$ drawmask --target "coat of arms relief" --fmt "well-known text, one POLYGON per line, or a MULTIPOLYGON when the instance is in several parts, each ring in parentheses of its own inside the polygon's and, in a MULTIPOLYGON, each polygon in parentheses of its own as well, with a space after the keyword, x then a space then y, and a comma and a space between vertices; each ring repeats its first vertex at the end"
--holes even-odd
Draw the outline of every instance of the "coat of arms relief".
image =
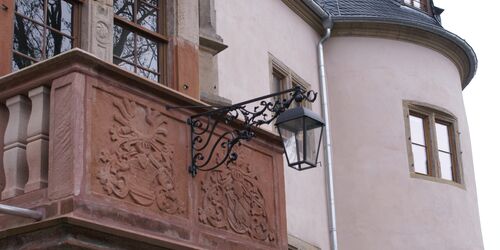
POLYGON ((126 99, 113 98, 113 123, 109 131, 110 145, 99 152, 97 177, 102 187, 108 195, 114 196, 123 199, 130 197, 134 203, 147 207, 156 206, 159 210, 169 214, 183 214, 185 210, 185 205, 178 197, 174 180, 174 146, 168 143, 168 120, 166 116, 148 107, 141 106, 133 101, 126 99))
MULTIPOLYGON (((201 203, 198 211, 199 221, 204 224, 217 228, 229 230, 239 234, 247 235, 254 239, 266 242, 275 242, 276 238, 276 233, 273 229, 267 213, 266 201, 262 192, 260 179, 249 162, 251 162, 250 150, 239 146, 237 150, 239 157, 237 161, 222 166, 215 170, 208 172, 204 179, 201 183, 202 197, 201 203)), ((216 157, 221 157, 217 153, 216 157)))

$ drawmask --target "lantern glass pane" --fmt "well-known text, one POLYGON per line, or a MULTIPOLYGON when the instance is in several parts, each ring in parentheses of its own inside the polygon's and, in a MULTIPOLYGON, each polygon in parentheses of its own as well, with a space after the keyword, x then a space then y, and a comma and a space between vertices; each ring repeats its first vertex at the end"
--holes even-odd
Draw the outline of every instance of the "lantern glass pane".
POLYGON ((284 123, 279 125, 279 131, 283 141, 289 165, 291 165, 299 161, 302 161, 304 158, 303 148, 304 144, 303 123, 303 118, 298 118, 300 119, 295 119, 284 123))
POLYGON ((304 142, 305 137, 303 131, 304 130, 301 130, 294 134, 296 143, 297 145, 297 149, 298 161, 304 161, 304 145, 305 147, 304 142))
POLYGON ((305 160, 309 163, 315 165, 316 163, 317 157, 318 151, 317 153, 319 141, 321 134, 322 127, 318 127, 311 129, 310 129, 306 127, 306 141, 305 146, 306 144, 305 155, 305 160))

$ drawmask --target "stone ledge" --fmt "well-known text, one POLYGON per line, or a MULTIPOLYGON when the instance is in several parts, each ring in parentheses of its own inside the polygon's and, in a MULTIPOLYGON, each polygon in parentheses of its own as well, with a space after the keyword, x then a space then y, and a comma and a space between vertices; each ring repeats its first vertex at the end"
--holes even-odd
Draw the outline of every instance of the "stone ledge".
POLYGON ((65 216, 27 225, 9 229, 0 232, 0 245, 6 247, 5 249, 12 249, 29 248, 36 244, 37 248, 58 249, 65 249, 73 247, 78 247, 78 249, 101 249, 106 246, 115 249, 201 249, 201 248, 185 244, 173 243, 160 238, 133 232, 134 231, 103 225, 92 221, 70 216, 65 216))

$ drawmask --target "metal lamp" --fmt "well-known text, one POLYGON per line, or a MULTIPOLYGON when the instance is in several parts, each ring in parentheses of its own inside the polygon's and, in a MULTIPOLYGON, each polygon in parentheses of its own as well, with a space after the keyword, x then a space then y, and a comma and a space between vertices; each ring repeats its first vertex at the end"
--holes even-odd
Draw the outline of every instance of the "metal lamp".
POLYGON ((287 160, 289 166, 297 170, 303 170, 316 167, 319 152, 319 148, 323 131, 324 123, 322 119, 315 113, 308 109, 302 107, 298 107, 286 111, 279 115, 275 123, 283 143, 287 160))
MULTIPOLYGON (((324 124, 320 117, 310 110, 301 107, 288 110, 293 102, 299 103, 305 101, 314 102, 318 93, 311 90, 307 91, 298 86, 291 89, 259 97, 229 106, 221 107, 191 116, 187 122, 191 128, 191 163, 188 167, 189 173, 194 177, 198 171, 211 171, 224 164, 228 164, 237 160, 238 154, 233 151, 234 146, 239 145, 242 140, 248 141, 257 135, 253 129, 265 124, 271 124, 275 119, 284 145, 289 166, 299 170, 315 167, 317 161, 319 145, 324 124), (213 133, 220 122, 227 124, 233 123, 237 120, 241 121, 232 128, 218 136, 213 133), (219 158, 213 156, 218 149, 222 153, 219 158), (316 144, 316 139, 318 142, 317 147, 310 148, 311 143, 316 144), (259 103, 252 108, 247 105, 252 103, 259 103), (284 94, 289 96, 283 98, 284 94), (277 99, 274 97, 283 97, 277 99)), ((183 106, 173 107, 167 106, 167 108, 206 107, 204 106, 183 106)))

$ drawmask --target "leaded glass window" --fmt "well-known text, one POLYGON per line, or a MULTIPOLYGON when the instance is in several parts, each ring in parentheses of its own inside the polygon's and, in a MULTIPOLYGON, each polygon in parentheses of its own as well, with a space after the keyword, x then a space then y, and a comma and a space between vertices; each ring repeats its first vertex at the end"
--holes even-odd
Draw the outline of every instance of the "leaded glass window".
POLYGON ((74 23, 76 9, 75 5, 72 1, 66 0, 15 0, 13 54, 12 67, 13 71, 26 67, 32 64, 59 54, 70 49, 75 46, 75 21, 74 23))

